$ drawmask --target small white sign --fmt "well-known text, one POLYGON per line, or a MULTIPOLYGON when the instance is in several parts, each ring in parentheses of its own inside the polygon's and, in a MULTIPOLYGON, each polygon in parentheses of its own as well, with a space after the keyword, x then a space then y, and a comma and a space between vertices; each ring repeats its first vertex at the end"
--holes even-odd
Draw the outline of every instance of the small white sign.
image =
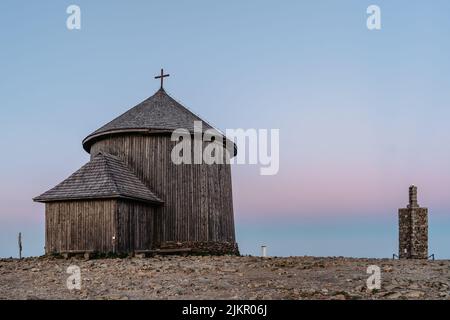
POLYGON ((267 246, 263 245, 262 247, 261 245, 261 253, 262 257, 267 257, 267 246))

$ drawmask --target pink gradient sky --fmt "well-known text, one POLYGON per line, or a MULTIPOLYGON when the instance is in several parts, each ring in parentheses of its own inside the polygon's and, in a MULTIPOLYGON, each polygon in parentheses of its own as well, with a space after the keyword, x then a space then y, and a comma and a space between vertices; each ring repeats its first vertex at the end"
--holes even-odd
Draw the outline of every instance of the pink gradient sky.
MULTIPOLYGON (((281 221, 287 225, 312 217, 325 223, 331 218, 346 220, 350 226, 358 217, 394 219, 379 228, 380 239, 388 227, 395 245, 396 209, 406 205, 408 187, 412 182, 419 187, 419 203, 430 208, 431 216, 447 216, 450 211, 450 131, 448 123, 450 116, 450 41, 449 1, 377 1, 383 11, 383 29, 376 33, 366 29, 366 10, 371 1, 286 1, 281 5, 273 1, 233 1, 184 3, 149 1, 131 5, 124 1, 80 1, 85 24, 81 32, 69 32, 65 25, 67 3, 43 1, 34 3, 19 1, 0 3, 0 71, 0 134, 0 234, 8 237, 0 246, 0 256, 15 246, 17 233, 27 225, 42 248, 44 205, 31 202, 32 198, 62 181, 87 161, 89 156, 81 149, 82 138, 154 93, 158 86, 153 77, 162 67, 171 74, 165 87, 170 94, 223 131, 228 128, 280 129, 280 172, 275 176, 260 176, 258 166, 233 166, 234 205, 236 220, 251 224, 286 217, 281 221), (162 12, 172 12, 170 25, 162 12)), ((441 248, 448 246, 450 235, 442 233, 441 248)), ((284 233, 281 229, 273 232, 274 241, 284 233)), ((314 230, 320 233, 322 226, 316 225, 314 230)), ((319 239, 310 238, 311 246, 319 239)), ((258 240, 248 239, 252 245, 258 240)))

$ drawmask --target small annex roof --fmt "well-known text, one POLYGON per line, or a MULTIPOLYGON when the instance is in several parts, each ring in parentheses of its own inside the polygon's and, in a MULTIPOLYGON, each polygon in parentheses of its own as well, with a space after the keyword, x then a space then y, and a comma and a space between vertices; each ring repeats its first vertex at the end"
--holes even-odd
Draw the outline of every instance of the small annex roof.
POLYGON ((32 200, 39 202, 48 202, 70 200, 103 199, 108 198, 121 198, 158 204, 164 203, 138 179, 119 158, 104 152, 100 152, 94 158, 65 180, 53 188, 32 200))

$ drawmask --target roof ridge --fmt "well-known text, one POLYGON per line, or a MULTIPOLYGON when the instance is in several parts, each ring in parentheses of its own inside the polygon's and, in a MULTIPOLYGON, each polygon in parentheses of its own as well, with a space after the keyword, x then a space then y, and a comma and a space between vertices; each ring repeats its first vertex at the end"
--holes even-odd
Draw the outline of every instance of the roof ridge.
POLYGON ((139 179, 121 159, 106 152, 98 152, 91 160, 59 184, 51 189, 32 199, 35 201, 42 202, 61 201, 65 200, 101 198, 126 198, 153 203, 164 203, 152 190, 139 179))
POLYGON ((115 177, 111 170, 108 160, 109 160, 107 156, 102 152, 99 153, 104 157, 106 169, 107 174, 110 179, 111 179, 116 191, 119 195, 124 195, 121 193, 116 181, 115 182, 115 177))
POLYGON ((122 168, 119 169, 122 169, 128 173, 140 183, 156 198, 160 200, 161 200, 158 196, 143 183, 130 169, 119 157, 103 151, 98 152, 105 158, 106 166, 106 168, 108 175, 110 175, 111 179, 114 184, 115 188, 117 191, 118 195, 125 196, 131 196, 125 192, 123 192, 121 186, 120 188, 116 179, 118 177, 116 176, 114 171, 111 167, 112 164, 109 162, 112 160, 117 161, 118 165, 122 168))
POLYGON ((213 124, 203 119, 200 115, 196 113, 180 101, 178 101, 178 99, 173 98, 170 94, 165 91, 164 91, 168 97, 175 101, 178 108, 187 110, 189 112, 200 120, 208 125, 213 129, 217 131, 223 136, 225 137, 225 134, 213 124))
MULTIPOLYGON (((224 132, 210 122, 206 121, 198 114, 173 97, 163 89, 160 89, 151 96, 118 116, 109 122, 87 136, 82 142, 84 149, 89 153, 92 145, 97 141, 105 137, 113 134, 151 132, 163 134, 170 133, 177 129, 182 128, 186 129, 192 133, 196 131, 195 121, 200 121, 202 124, 202 134, 208 130, 212 129, 225 140, 229 140, 224 132)), ((236 156, 236 148, 234 143, 234 154, 236 156)))
POLYGON ((97 152, 96 156, 100 154, 101 155, 105 157, 106 158, 108 158, 120 161, 122 163, 123 163, 121 159, 119 157, 104 151, 98 151, 98 154, 97 152))

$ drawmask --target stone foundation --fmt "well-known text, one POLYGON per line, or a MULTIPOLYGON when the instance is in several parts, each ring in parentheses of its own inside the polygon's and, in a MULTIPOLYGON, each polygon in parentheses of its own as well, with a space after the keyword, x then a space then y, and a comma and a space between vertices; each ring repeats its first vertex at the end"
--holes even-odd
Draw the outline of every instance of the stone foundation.
POLYGON ((166 242, 161 245, 160 249, 176 249, 189 248, 191 249, 190 253, 193 254, 216 255, 240 255, 239 253, 238 244, 235 242, 195 242, 166 242))

